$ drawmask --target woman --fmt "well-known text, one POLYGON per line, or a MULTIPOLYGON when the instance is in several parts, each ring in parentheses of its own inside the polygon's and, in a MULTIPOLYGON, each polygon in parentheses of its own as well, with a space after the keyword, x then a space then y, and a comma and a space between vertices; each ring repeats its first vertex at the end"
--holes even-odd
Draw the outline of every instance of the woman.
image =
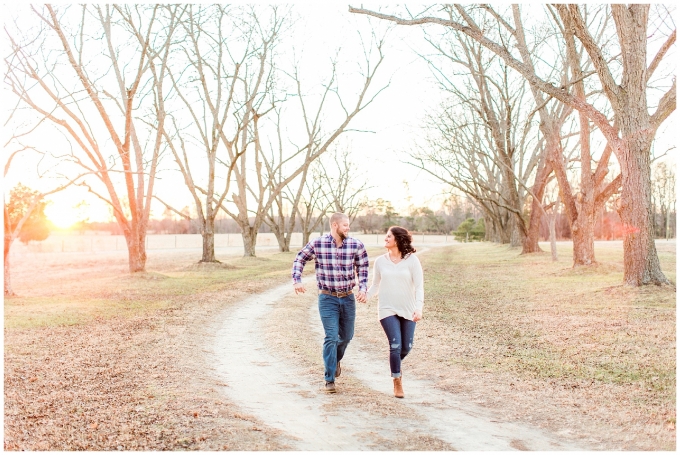
POLYGON ((416 249, 411 246, 412 238, 407 230, 398 226, 389 227, 385 240, 386 253, 375 260, 373 283, 367 294, 369 298, 377 294, 379 295, 378 312, 380 322, 388 339, 390 350, 389 358, 391 374, 393 381, 395 398, 404 398, 402 383, 401 362, 412 348, 416 322, 422 319, 422 313, 424 297, 423 282, 423 273, 421 265, 415 254, 416 249))

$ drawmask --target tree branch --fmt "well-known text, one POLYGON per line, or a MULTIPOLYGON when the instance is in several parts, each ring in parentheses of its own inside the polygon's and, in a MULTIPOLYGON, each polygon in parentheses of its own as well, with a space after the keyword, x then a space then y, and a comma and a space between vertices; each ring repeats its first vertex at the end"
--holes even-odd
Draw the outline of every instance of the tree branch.
POLYGON ((673 77, 673 82, 670 88, 661 99, 657 108, 657 109, 651 117, 650 122, 652 130, 656 131, 660 126, 670 115, 676 108, 676 79, 673 77))
POLYGON ((676 38, 676 31, 675 28, 666 41, 658 51, 654 58, 647 69, 646 76, 647 77, 646 81, 649 82, 653 74, 663 59, 666 53, 675 42, 676 38))
POLYGON ((191 221, 191 219, 190 215, 185 214, 171 206, 159 198, 158 196, 154 195, 153 198, 154 198, 160 202, 168 209, 177 214, 183 218, 188 220, 191 221))
POLYGON ((601 207, 611 196, 621 191, 622 177, 620 173, 618 176, 609 183, 595 199, 594 204, 595 208, 601 207))
POLYGON ((404 19, 394 16, 360 8, 355 8, 350 6, 348 10, 352 13, 366 15, 389 21, 401 25, 413 26, 413 25, 436 24, 441 25, 463 33, 498 55, 511 67, 523 75, 530 84, 534 85, 542 91, 586 114, 598 127, 608 140, 614 141, 618 139, 618 132, 609 122, 606 116, 592 105, 572 95, 565 90, 557 87, 536 76, 533 70, 525 64, 514 58, 505 47, 487 38, 479 27, 467 26, 455 21, 434 17, 424 17, 416 19, 404 19))

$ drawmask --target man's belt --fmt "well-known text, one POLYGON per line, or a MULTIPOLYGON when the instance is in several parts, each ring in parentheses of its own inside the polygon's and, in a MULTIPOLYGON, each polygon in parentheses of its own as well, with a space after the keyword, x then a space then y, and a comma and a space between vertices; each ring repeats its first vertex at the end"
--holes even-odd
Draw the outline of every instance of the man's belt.
POLYGON ((322 294, 330 295, 338 297, 345 297, 353 294, 353 291, 351 290, 344 292, 339 292, 324 290, 322 289, 318 291, 322 294))

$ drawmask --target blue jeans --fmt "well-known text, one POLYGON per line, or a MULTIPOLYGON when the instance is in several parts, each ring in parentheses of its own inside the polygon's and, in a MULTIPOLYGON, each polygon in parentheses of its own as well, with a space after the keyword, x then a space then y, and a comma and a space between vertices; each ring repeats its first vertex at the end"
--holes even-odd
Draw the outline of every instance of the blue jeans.
POLYGON ((325 368, 324 376, 326 382, 334 382, 337 364, 343 357, 346 349, 354 333, 355 316, 356 310, 354 294, 344 297, 340 297, 324 294, 319 294, 318 301, 319 312, 325 335, 323 346, 323 357, 325 368))
POLYGON ((412 321, 396 315, 394 315, 381 319, 380 321, 390 344, 389 359, 390 363, 391 377, 396 378, 401 377, 401 362, 410 351, 413 345, 413 341, 416 323, 412 321))

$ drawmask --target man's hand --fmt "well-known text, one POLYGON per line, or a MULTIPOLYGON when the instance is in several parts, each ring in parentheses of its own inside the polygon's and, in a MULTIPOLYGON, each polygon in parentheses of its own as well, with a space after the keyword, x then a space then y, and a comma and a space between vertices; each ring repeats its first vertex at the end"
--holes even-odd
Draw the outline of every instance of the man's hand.
POLYGON ((306 290, 303 284, 300 282, 301 283, 296 283, 294 284, 294 288, 296 295, 301 293, 305 293, 306 291, 306 290))
POLYGON ((357 300, 361 303, 367 303, 367 300, 366 291, 360 291, 357 295, 357 300))

